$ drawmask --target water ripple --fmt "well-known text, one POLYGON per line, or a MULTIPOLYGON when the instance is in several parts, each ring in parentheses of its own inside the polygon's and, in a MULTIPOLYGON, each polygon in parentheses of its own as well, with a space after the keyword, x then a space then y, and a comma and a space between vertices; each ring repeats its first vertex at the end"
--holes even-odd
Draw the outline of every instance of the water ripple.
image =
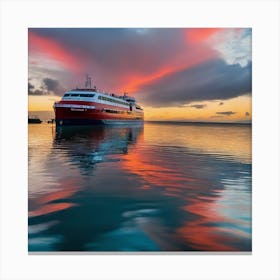
POLYGON ((192 125, 158 124, 153 123, 140 127, 82 127, 56 128, 47 124, 29 125, 29 251, 251 251, 251 194, 252 190, 251 141, 251 127, 244 125, 192 125))

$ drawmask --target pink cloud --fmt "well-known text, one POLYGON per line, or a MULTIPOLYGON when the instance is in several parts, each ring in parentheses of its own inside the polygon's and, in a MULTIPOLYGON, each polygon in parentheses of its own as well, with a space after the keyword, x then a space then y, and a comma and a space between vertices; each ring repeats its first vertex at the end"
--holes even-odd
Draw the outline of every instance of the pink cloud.
MULTIPOLYGON (((32 52, 38 53, 47 57, 61 64, 67 69, 71 71, 78 72, 80 72, 83 68, 83 66, 79 59, 75 57, 75 56, 72 52, 68 50, 61 44, 52 39, 46 37, 40 36, 32 32, 29 32, 28 40, 29 46, 29 53, 32 54, 32 52)), ((34 60, 33 63, 34 65, 34 60)))
POLYGON ((195 28, 187 30, 186 34, 186 38, 189 43, 201 43, 201 42, 206 40, 216 33, 223 29, 221 28, 195 28))

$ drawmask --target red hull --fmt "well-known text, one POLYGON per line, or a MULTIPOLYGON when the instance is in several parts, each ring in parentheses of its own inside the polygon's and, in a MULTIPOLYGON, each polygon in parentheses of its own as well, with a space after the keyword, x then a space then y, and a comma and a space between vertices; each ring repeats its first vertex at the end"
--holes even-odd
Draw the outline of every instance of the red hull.
POLYGON ((55 113, 56 123, 61 125, 65 124, 80 123, 78 124, 97 123, 122 122, 139 121, 143 121, 144 116, 143 112, 139 112, 135 111, 120 106, 116 106, 106 105, 104 109, 104 104, 94 102, 76 101, 61 101, 55 104, 55 113))

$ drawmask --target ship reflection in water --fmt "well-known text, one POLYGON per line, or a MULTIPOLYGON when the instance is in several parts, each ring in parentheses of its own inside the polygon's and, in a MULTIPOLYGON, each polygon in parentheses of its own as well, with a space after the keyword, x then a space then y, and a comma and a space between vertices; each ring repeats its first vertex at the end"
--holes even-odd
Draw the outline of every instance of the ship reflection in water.
POLYGON ((47 124, 29 125, 29 251, 130 251, 134 252, 153 251, 251 251, 251 125, 206 125, 158 123, 147 123, 142 127, 57 127, 47 124))

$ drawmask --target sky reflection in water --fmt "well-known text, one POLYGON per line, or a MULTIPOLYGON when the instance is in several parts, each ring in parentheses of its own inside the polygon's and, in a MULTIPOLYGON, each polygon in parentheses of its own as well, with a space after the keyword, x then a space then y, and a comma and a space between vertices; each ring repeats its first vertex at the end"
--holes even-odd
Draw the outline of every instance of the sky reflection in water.
POLYGON ((142 127, 78 127, 56 128, 50 125, 29 125, 29 251, 251 251, 251 125, 218 125, 166 124, 147 123, 142 127))

